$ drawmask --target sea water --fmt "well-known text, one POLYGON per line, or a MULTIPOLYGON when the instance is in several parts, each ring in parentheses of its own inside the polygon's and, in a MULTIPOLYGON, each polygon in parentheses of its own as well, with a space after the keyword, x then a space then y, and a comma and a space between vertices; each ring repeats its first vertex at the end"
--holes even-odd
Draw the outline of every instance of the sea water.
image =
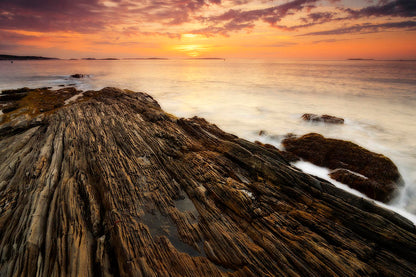
MULTIPOLYGON (((286 61, 252 60, 119 60, 112 61, 98 60, 93 61, 81 60, 70 61, 64 60, 52 61, 16 61, 12 63, 5 61, 0 61, 0 89, 50 86, 56 88, 65 85, 73 85, 82 90, 97 89, 110 86, 145 92, 153 96, 161 105, 164 110, 179 117, 201 116, 225 130, 251 141, 258 140, 281 148, 281 141, 287 133, 302 135, 311 132, 320 133, 327 137, 352 141, 372 151, 386 155, 397 165, 405 183, 399 195, 388 204, 390 208, 400 212, 415 222, 416 204, 416 61, 286 61), (328 114, 344 118, 346 124, 338 125, 305 122, 299 118, 305 113, 328 114), (89 74, 88 78, 74 79, 69 76, 76 73, 89 74)), ((297 163, 306 172, 326 176, 325 171, 304 163, 297 163)))

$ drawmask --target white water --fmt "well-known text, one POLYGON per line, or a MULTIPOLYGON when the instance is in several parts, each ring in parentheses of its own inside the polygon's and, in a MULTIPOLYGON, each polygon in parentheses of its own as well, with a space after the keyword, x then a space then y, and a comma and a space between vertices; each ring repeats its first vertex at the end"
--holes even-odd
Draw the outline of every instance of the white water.
POLYGON ((319 177, 332 183, 337 187, 349 192, 350 193, 368 200, 379 206, 381 206, 392 210, 398 213, 412 221, 416 226, 416 215, 413 214, 403 209, 403 208, 392 205, 387 205, 381 202, 368 198, 367 196, 356 190, 351 188, 344 184, 332 179, 329 177, 330 169, 317 166, 311 163, 304 161, 299 161, 292 163, 292 165, 302 170, 303 172, 311 174, 319 177))
POLYGON ((30 61, 0 62, 0 89, 16 88, 25 86, 38 87, 74 84, 79 90, 100 89, 106 86, 112 86, 146 92, 154 96, 167 112, 183 117, 200 116, 216 124, 223 129, 251 141, 258 140, 281 147, 280 142, 285 134, 292 133, 300 135, 311 132, 316 132, 328 137, 350 140, 370 150, 389 156, 399 168, 406 185, 399 196, 388 205, 394 209, 401 209, 416 216, 416 113, 416 62, 362 61, 274 61, 252 60, 159 60, 119 61, 30 61), (299 117, 304 113, 329 114, 345 118, 345 125, 331 125, 303 122, 299 117), (91 78, 81 79, 72 79, 68 76, 75 73, 89 74, 91 78), (259 130, 264 130, 267 135, 259 136, 259 130))

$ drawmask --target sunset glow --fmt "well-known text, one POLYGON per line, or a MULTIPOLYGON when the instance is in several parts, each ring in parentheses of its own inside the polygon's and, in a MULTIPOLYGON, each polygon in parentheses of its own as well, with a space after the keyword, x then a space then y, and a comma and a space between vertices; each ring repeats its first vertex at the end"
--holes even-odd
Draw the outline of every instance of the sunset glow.
POLYGON ((38 55, 65 58, 95 57, 99 58, 114 57, 118 58, 149 57, 185 58, 191 57, 320 59, 370 58, 379 59, 416 59, 416 2, 412 0, 370 0, 366 1, 350 0, 286 0, 274 1, 252 0, 184 0, 142 1, 120 0, 115 1, 85 0, 34 1, 30 0, 5 0, 0 2, 0 53, 18 55, 38 55))

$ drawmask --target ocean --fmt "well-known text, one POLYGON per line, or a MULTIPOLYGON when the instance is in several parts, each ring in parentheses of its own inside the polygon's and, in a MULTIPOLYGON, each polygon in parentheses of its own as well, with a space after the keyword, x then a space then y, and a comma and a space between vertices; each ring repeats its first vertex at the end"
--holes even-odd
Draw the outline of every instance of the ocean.
MULTIPOLYGON (((202 116, 226 131, 251 141, 256 140, 282 148, 281 141, 288 132, 300 135, 312 132, 319 133, 327 137, 349 140, 372 151, 386 155, 397 165, 405 183, 398 196, 385 206, 400 213, 416 223, 416 61, 375 61, 371 60, 337 61, 281 61, 259 60, 75 60, 49 60, 45 61, 0 61, 0 90, 27 86, 32 88, 50 86, 57 89, 62 85, 73 85, 81 90, 98 89, 110 86, 145 92, 153 96, 165 111, 180 117, 202 116), (328 114, 344 118, 346 124, 338 125, 305 122, 299 118, 305 113, 328 114), (76 73, 89 74, 88 78, 74 79, 69 76, 76 73)), ((295 164, 305 171, 327 179, 328 170, 303 162, 295 164)), ((362 196, 361 194, 338 183, 332 182, 336 185, 362 196)))

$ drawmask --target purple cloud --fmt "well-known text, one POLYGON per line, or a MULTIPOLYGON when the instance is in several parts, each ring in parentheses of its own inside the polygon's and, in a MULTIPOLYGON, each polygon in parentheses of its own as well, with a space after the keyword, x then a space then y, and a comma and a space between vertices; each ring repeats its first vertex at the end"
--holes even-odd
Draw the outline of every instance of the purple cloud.
POLYGON ((300 36, 306 36, 329 35, 339 35, 353 33, 373 33, 388 29, 407 29, 416 30, 416 21, 406 21, 402 22, 394 22, 378 24, 363 24, 346 27, 333 29, 331 30, 315 32, 307 33, 300 36))
POLYGON ((380 17, 380 16, 403 17, 412 17, 416 16, 416 0, 396 0, 390 2, 384 1, 380 1, 380 4, 367 7, 358 10, 346 9, 346 11, 351 14, 352 17, 356 18, 374 16, 380 17))
POLYGON ((313 8, 315 3, 320 0, 294 0, 280 5, 267 8, 244 11, 240 9, 237 10, 231 9, 226 12, 216 16, 204 17, 198 18, 204 23, 210 24, 209 27, 191 31, 194 33, 202 33, 208 36, 219 34, 226 36, 231 32, 234 32, 246 29, 252 29, 257 21, 262 21, 274 26, 285 17, 299 11, 313 8))
POLYGON ((286 16, 291 12, 301 11, 305 8, 312 8, 314 3, 318 2, 320 0, 294 0, 280 5, 267 8, 246 11, 230 9, 230 10, 220 15, 203 18, 203 20, 207 22, 218 23, 225 21, 244 22, 253 22, 258 20, 262 20, 271 24, 273 24, 279 21, 286 16))
MULTIPOLYGON (((174 27, 188 23, 200 24, 201 28, 188 32, 210 36, 219 35, 228 36, 232 32, 249 31, 263 21, 273 27, 287 31, 294 31, 334 21, 344 21, 349 22, 359 18, 374 17, 400 17, 407 18, 416 16, 416 0, 382 0, 376 5, 355 9, 334 8, 330 11, 321 12, 318 8, 322 0, 286 0, 283 4, 273 5, 273 1, 261 1, 262 8, 250 9, 250 3, 260 3, 254 0, 169 0, 141 1, 122 0, 0 0, 0 29, 47 32, 54 31, 73 31, 83 33, 94 33, 109 30, 118 31, 117 27, 121 24, 133 29, 121 33, 127 35, 160 35, 175 38, 180 38, 180 33, 174 27), (285 18, 301 12, 306 14, 294 25, 288 26, 283 23, 285 18), (220 14, 211 14, 215 10, 211 7, 218 7, 220 14), (235 7, 225 11, 223 6, 228 6, 235 5, 235 7), (205 13, 209 9, 209 16, 205 13)), ((392 28, 387 25, 379 24, 375 29, 392 28)), ((349 27, 352 32, 359 32, 360 26, 349 27)), ((331 4, 340 0, 330 0, 331 4)), ((361 30, 365 30, 364 26, 361 30)))
POLYGON ((138 26, 140 22, 151 23, 161 23, 167 25, 177 25, 193 21, 192 15, 197 12, 210 5, 217 5, 221 4, 221 0, 172 0, 140 1, 136 2, 123 0, 112 0, 106 1, 88 0, 0 0, 0 26, 4 29, 22 29, 32 31, 74 31, 84 33, 93 33, 121 23, 130 23, 135 22, 138 26))

